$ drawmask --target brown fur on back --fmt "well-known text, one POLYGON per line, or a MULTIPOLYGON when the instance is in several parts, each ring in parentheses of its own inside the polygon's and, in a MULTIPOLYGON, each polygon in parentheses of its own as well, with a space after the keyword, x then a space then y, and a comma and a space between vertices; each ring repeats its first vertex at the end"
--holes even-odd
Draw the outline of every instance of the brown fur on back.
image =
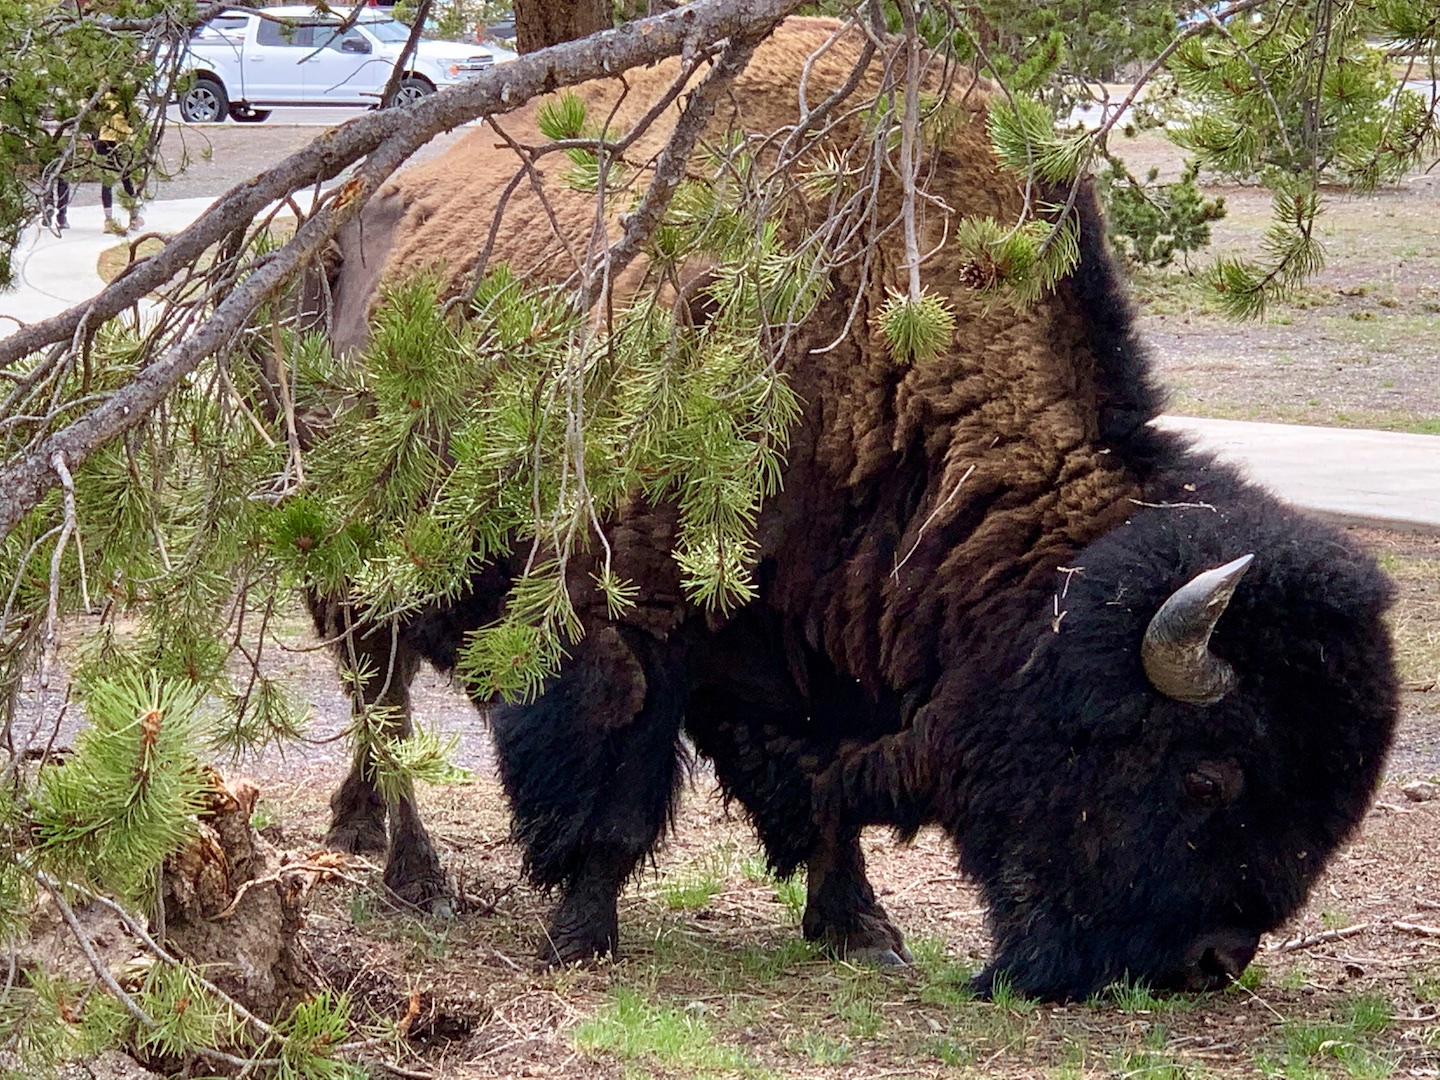
MULTIPOLYGON (((873 692, 906 691, 951 670, 1003 624, 1028 616, 1069 553, 1120 522, 1140 489, 1137 477, 1098 440, 1100 379, 1084 313, 1067 287, 1019 313, 966 285, 965 257, 949 240, 958 218, 976 214, 1017 221, 1024 203, 1022 181, 998 167, 984 126, 987 88, 966 74, 949 91, 966 118, 927 159, 928 188, 952 213, 926 200, 919 223, 925 284, 951 301, 959 324, 950 348, 934 359, 898 367, 873 332, 872 320, 888 289, 905 290, 902 230, 892 227, 875 246, 868 279, 853 262, 834 271, 830 295, 788 348, 782 367, 806 405, 804 422, 793 438, 782 492, 767 504, 760 522, 764 595, 814 645, 873 692), (836 343, 857 292, 858 316, 836 343)), ((376 277, 444 263, 455 289, 465 279, 485 241, 502 191, 516 173, 518 158, 490 129, 481 126, 443 156, 400 174, 342 240, 345 261, 337 292, 336 327, 342 345, 359 342, 376 277)), ((514 191, 498 233, 494 258, 541 282, 566 279, 595 227, 594 195, 567 186, 563 154, 539 160, 553 221, 526 178, 514 191)), ((839 25, 822 19, 790 19, 762 45, 718 112, 712 127, 768 134, 796 122, 801 71, 839 25)), ((624 133, 665 90, 678 72, 678 60, 626 74, 627 93, 613 80, 578 87, 592 121, 624 133)), ((846 80, 864 41, 850 32, 813 61, 807 90, 811 108, 846 80)), ((632 553, 644 592, 672 598, 678 591, 674 567, 640 542, 632 553)), ((612 526, 621 537, 670 536, 669 512, 638 509, 612 526)), ((533 104, 499 121, 516 142, 541 146, 533 104)), ((675 106, 625 155, 642 162, 657 152, 679 112, 675 106)), ((896 51, 881 49, 846 109, 873 97, 896 51)), ((901 189, 892 175, 879 190, 879 222, 899 217, 901 189)), ((832 139, 845 146, 859 133, 861 120, 853 115, 836 127, 832 139)), ((797 199, 786 210, 796 229, 817 212, 797 199)))

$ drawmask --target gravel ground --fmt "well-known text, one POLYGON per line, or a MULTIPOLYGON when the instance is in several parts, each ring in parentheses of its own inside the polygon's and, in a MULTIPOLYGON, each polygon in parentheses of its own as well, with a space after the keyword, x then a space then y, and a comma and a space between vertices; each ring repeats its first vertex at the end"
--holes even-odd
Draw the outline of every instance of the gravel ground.
MULTIPOLYGON (((194 125, 175 123, 168 124, 161 145, 161 164, 146 196, 152 200, 172 200, 221 195, 232 187, 254 177, 314 140, 327 129, 314 125, 276 123, 273 119, 259 125, 194 125)), ((446 150, 461 135, 453 131, 438 136, 413 156, 410 163, 424 161, 446 150)), ((99 205, 99 185, 88 183, 76 185, 73 201, 76 206, 99 205)))

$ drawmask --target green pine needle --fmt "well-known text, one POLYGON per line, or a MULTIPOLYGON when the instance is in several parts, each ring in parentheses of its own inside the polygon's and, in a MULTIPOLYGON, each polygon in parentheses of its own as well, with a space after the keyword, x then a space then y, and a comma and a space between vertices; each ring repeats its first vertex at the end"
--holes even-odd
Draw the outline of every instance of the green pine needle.
POLYGON ((546 100, 536 112, 536 125, 547 138, 558 141, 584 138, 586 125, 587 105, 574 91, 565 91, 559 95, 546 100))
POLYGON ((208 739, 209 725, 199 709, 203 691, 195 686, 152 676, 97 680, 84 701, 90 723, 77 735, 75 755, 62 764, 40 771, 32 800, 37 860, 59 878, 75 878, 135 901, 148 891, 163 859, 193 836, 196 814, 203 808, 207 782, 199 767, 199 752, 208 739))
POLYGON ((901 365, 928 360, 939 354, 949 346, 956 328, 956 319, 950 303, 942 297, 927 290, 918 300, 911 300, 897 292, 891 291, 876 321, 890 350, 893 361, 901 365))

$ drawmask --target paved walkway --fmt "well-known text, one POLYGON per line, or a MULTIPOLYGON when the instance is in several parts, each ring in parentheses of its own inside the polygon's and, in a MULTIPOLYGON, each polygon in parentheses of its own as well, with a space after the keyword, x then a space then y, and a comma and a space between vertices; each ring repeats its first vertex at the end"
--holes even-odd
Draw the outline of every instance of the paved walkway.
MULTIPOLYGON (((30 322, 54 316, 93 296, 105 285, 96 272, 98 256, 126 239, 104 232, 103 212, 99 206, 71 207, 68 216, 72 226, 59 235, 33 226, 23 233, 15 253, 16 287, 11 291, 0 292, 0 338, 15 330, 12 318, 30 322)), ((198 198, 151 203, 141 209, 146 224, 139 232, 175 233, 190 225, 214 200, 198 198)), ((117 208, 117 215, 124 221, 124 211, 117 208)))
POLYGON ((1440 532, 1440 436, 1166 416, 1157 419, 1156 425, 1192 434, 1197 445, 1241 464, 1247 475, 1290 502, 1342 522, 1440 532))
MULTIPOLYGON (((1155 423, 1191 433, 1199 445, 1240 463, 1248 475, 1290 502, 1343 522, 1440 532, 1440 436, 1432 436, 1165 416, 1155 423)), ((103 286, 95 270, 98 255, 120 241, 105 232, 99 207, 71 208, 72 227, 61 238, 32 228, 25 233, 16 252, 18 288, 0 295, 0 338, 15 328, 6 316, 31 321, 53 315, 94 295, 103 286)), ((174 232, 184 228, 210 204, 209 198, 153 203, 144 209, 146 231, 174 232)))

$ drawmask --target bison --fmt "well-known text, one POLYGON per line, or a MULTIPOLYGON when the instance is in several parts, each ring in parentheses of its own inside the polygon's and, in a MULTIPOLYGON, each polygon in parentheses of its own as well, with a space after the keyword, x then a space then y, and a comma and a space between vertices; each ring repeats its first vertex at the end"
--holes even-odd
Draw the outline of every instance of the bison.
MULTIPOLYGON (((586 632, 536 702, 488 706, 500 769, 529 878, 560 893, 543 954, 562 963, 616 950, 618 892, 663 839, 683 783, 687 736, 752 822, 776 873, 809 872, 803 934, 840 956, 901 964, 909 955, 866 878, 860 830, 881 823, 907 837, 931 822, 945 829, 987 902, 995 955, 976 982, 983 992, 1001 977, 1026 995, 1079 999, 1125 976, 1158 987, 1213 989, 1240 974, 1261 937, 1297 912, 1327 861, 1358 825, 1379 779, 1396 720, 1397 686, 1384 616, 1393 592, 1373 560, 1353 542, 1150 424, 1162 403, 1090 190, 1078 190, 1079 265, 1036 303, 1021 307, 985 293, 970 256, 945 239, 966 215, 1018 218, 1033 191, 996 161, 985 127, 988 87, 966 75, 947 91, 960 115, 925 151, 924 279, 954 307, 958 329, 938 355, 900 366, 877 339, 873 316, 907 271, 898 229, 880 236, 867 261, 838 259, 819 307, 776 360, 803 403, 778 492, 758 517, 757 598, 725 615, 688 606, 671 552, 677 509, 635 502, 603 524, 619 573, 643 586, 640 605, 613 622, 578 567, 574 586, 586 632)), ((483 130, 396 179, 341 238, 328 323, 340 346, 360 345, 379 281, 445 256, 456 283, 485 242, 503 187, 511 199, 495 236, 496 255, 536 282, 566 277, 565 237, 582 249, 594 222, 593 196, 567 186, 559 168, 516 188, 514 151, 483 130)), ((328 637, 354 623, 353 647, 375 663, 365 699, 405 707, 407 683, 422 660, 450 670, 464 634, 496 618, 518 567, 500 558, 481 569, 462 599, 376 626, 335 597, 312 598, 317 624, 328 637)), ((847 81, 866 39, 824 20, 790 19, 761 46, 711 126, 765 134, 795 123, 802 71, 811 102, 847 81)), ((443 898, 443 876, 411 798, 387 808, 374 790, 364 750, 333 803, 332 844, 346 848, 383 847, 389 813, 388 883, 417 902, 443 898)), ((675 62, 579 91, 620 132, 656 101, 678 71, 675 62)), ((878 49, 852 89, 857 101, 876 93, 900 46, 878 49)), ((519 144, 540 144, 533 105, 504 122, 519 144)), ((838 117, 815 150, 854 136, 864 108, 838 117)), ((896 215, 902 185, 890 176, 878 188, 878 219, 896 215)), ((782 213, 798 229, 816 210, 797 197, 782 213)))

